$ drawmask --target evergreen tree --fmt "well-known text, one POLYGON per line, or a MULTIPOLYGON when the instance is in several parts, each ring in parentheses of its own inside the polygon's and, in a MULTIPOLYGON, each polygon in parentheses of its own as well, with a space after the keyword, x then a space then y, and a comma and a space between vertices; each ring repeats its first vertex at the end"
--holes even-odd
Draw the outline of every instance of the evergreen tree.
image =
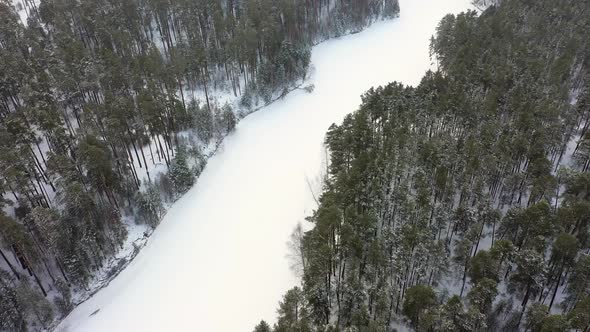
POLYGON ((408 317, 414 327, 419 327, 421 323, 421 319, 436 305, 436 295, 431 287, 420 285, 408 288, 403 307, 403 314, 408 317))
POLYGON ((140 219, 144 222, 154 228, 156 227, 164 213, 164 208, 162 200, 159 189, 155 185, 151 184, 147 184, 147 189, 143 192, 139 192, 136 199, 137 201, 138 212, 137 214, 140 219))
POLYGON ((298 286, 287 291, 279 305, 278 314, 278 322, 273 330, 277 332, 301 332, 312 331, 310 324, 302 290, 298 286))
POLYGON ((586 296, 578 302, 574 308, 569 314, 569 318, 571 322, 571 327, 583 331, 587 331, 590 327, 590 296, 586 296))
POLYGON ((194 175, 188 165, 187 154, 186 148, 183 147, 178 150, 176 155, 171 164, 169 174, 170 178, 175 189, 177 194, 182 194, 186 192, 193 185, 194 181, 194 175))
POLYGON ((254 332, 271 332, 271 329, 269 325, 263 320, 254 328, 254 332))

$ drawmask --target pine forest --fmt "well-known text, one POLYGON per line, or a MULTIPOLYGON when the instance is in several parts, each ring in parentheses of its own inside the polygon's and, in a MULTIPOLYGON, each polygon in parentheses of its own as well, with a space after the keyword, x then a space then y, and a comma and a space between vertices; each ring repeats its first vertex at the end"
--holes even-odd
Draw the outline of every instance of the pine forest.
POLYGON ((590 2, 565 0, 523 0, 479 1, 475 3, 481 11, 468 11, 442 18, 430 45, 431 57, 437 68, 426 73, 417 87, 395 83, 369 89, 362 97, 362 105, 339 124, 330 126, 325 139, 330 161, 318 207, 308 218, 311 227, 298 227, 293 233, 291 246, 301 275, 301 285, 288 291, 278 306, 275 326, 262 321, 253 331, 520 331, 590 331, 590 141, 590 45, 590 2))
MULTIPOLYGON (((27 0, 19 2, 0 0, 0 256, 0 331, 39 331, 51 328, 78 304, 73 295, 91 291, 90 283, 120 249, 128 236, 128 221, 147 226, 147 232, 156 227, 167 207, 189 189, 222 139, 232 131, 239 119, 300 86, 310 71, 310 47, 327 39, 360 31, 376 21, 396 17, 399 11, 397 0, 27 0), (238 102, 228 103, 215 97, 220 91, 238 102), (163 165, 163 171, 153 172, 155 164, 163 165)), ((113 266, 107 272, 107 278, 116 275, 122 266, 113 266)))

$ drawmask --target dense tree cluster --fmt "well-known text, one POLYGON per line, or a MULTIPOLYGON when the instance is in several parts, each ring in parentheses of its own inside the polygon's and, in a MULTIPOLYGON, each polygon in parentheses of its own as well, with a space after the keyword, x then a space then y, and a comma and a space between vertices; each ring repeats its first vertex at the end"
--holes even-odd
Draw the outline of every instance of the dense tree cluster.
POLYGON ((310 62, 310 46, 327 38, 359 30, 376 20, 396 16, 399 10, 397 0, 189 0, 23 0, 16 9, 10 0, 0 0, 0 255, 0 330, 43 329, 73 308, 72 291, 87 288, 92 277, 123 244, 127 231, 121 220, 122 214, 133 214, 137 221, 155 227, 164 213, 164 203, 173 201, 190 188, 206 162, 198 147, 217 143, 235 127, 237 110, 227 105, 219 105, 211 95, 214 90, 226 91, 241 99, 242 107, 251 108, 282 95, 305 78, 310 62), (156 164, 164 164, 169 170, 163 174, 149 174, 156 164), (195 132, 200 144, 194 144, 184 133, 195 132), (28 13, 25 23, 19 13, 28 13))
POLYGON ((299 246, 303 271, 302 286, 289 291, 280 305, 275 331, 392 331, 401 322, 418 331, 557 331, 590 329, 589 302, 590 207, 587 141, 590 116, 590 50, 587 37, 590 26, 590 3, 570 0, 505 0, 489 7, 479 15, 473 11, 447 16, 441 21, 431 44, 432 55, 438 64, 437 72, 428 71, 417 88, 395 83, 369 90, 363 97, 360 109, 329 129, 325 140, 330 154, 329 170, 317 210, 308 218, 313 227, 302 236, 299 246))

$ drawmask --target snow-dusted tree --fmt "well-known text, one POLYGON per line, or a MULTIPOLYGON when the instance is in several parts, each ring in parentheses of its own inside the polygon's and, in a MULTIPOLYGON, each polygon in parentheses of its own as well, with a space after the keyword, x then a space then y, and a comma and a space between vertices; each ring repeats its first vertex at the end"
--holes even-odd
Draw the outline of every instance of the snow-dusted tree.
POLYGON ((311 331, 310 322, 303 292, 299 287, 295 287, 287 291, 279 305, 278 312, 278 318, 277 323, 274 329, 275 332, 279 332, 302 331, 302 332, 311 331))
POLYGON ((271 329, 268 323, 267 323, 263 320, 258 324, 256 325, 253 332, 271 332, 271 329))
POLYGON ((56 289, 59 295, 54 298, 54 302, 57 308, 59 313, 63 316, 67 314, 72 310, 74 305, 72 302, 72 293, 70 288, 68 284, 62 280, 58 280, 55 284, 56 289))
POLYGON ((215 109, 215 116, 214 125, 216 136, 220 139, 229 133, 234 130, 237 122, 234 112, 229 104, 225 104, 223 107, 215 109))
POLYGON ((564 315, 558 314, 553 315, 549 315, 543 319, 541 327, 539 331, 542 332, 555 332, 568 331, 570 328, 570 323, 564 315))
POLYGON ((161 196, 160 192, 158 188, 155 184, 148 183, 146 186, 145 191, 139 192, 136 197, 136 203, 137 205, 139 222, 143 222, 149 225, 153 228, 155 228, 159 222, 165 210, 163 205, 161 196))
POLYGON ((522 294, 523 298, 521 305, 524 312, 530 299, 541 291, 545 280, 545 263, 543 259, 543 255, 534 250, 526 249, 515 254, 514 260, 516 265, 516 269, 510 279, 510 286, 518 291, 522 294))
POLYGON ((574 308, 581 299, 590 294, 590 255, 584 254, 579 257, 570 274, 566 291, 567 295, 565 301, 566 308, 570 309, 574 308))
POLYGON ((430 286, 418 285, 408 289, 405 298, 403 306, 403 313, 410 321, 414 327, 420 326, 421 320, 427 312, 436 306, 436 294, 430 286))
POLYGON ((169 175, 164 173, 163 173, 159 175, 158 176, 156 180, 156 184, 163 197, 166 202, 172 202, 174 201, 176 197, 176 193, 174 185, 169 175))
POLYGON ((471 252, 473 243, 470 239, 465 238, 458 241, 455 247, 453 261, 457 266, 462 276, 462 285, 460 293, 460 296, 463 296, 471 260, 471 252))
POLYGON ((506 276, 509 271, 510 266, 509 263, 512 259, 514 252, 514 247, 511 241, 507 240, 497 240, 494 244, 490 250, 490 254, 496 262, 498 276, 504 279, 505 275, 501 272, 506 271, 506 276))
POLYGON ((526 312, 525 317, 525 326, 527 330, 535 331, 539 331, 542 329, 543 321, 548 315, 549 309, 547 306, 540 303, 534 303, 529 306, 526 312))
POLYGON ((27 323, 25 320, 24 311, 18 297, 17 291, 14 288, 12 278, 4 271, 0 269, 0 294, 3 296, 0 296, 0 330, 11 331, 27 331, 27 323))
POLYGON ((450 298, 447 301, 441 308, 441 319, 439 327, 441 331, 457 331, 463 324, 464 306, 461 299, 458 295, 455 295, 450 298))
POLYGON ((492 304, 494 300, 498 293, 497 286, 497 281, 492 279, 487 278, 483 278, 470 290, 467 296, 469 300, 471 306, 475 307, 481 313, 487 315, 489 314, 492 308, 492 304))
POLYGON ((120 180, 113 166, 113 161, 109 151, 106 145, 94 136, 88 135, 78 146, 78 153, 80 157, 82 165, 86 172, 86 176, 98 193, 106 196, 108 200, 117 205, 115 193, 119 188, 120 180))
POLYGON ((568 317, 571 323, 571 327, 582 331, 586 331, 590 330, 590 295, 586 295, 585 297, 578 301, 575 305, 573 309, 569 314, 568 317))
POLYGON ((54 313, 50 302, 41 293, 31 288, 25 281, 18 286, 17 291, 22 310, 25 320, 31 323, 33 322, 37 329, 47 329, 52 321, 54 316, 54 313))
POLYGON ((44 286, 39 276, 39 264, 41 259, 39 250, 35 247, 33 239, 30 236, 23 225, 19 223, 14 219, 6 216, 0 211, 0 244, 2 243, 11 247, 23 269, 27 271, 34 279, 37 285, 44 296, 47 296, 46 286, 44 286))
POLYGON ((469 266, 468 275, 470 279, 473 284, 477 284, 480 280, 485 279, 498 280, 498 263, 492 254, 487 251, 483 250, 477 253, 471 260, 469 266))
POLYGON ((169 176, 175 189, 178 194, 182 194, 186 192, 193 185, 194 181, 194 175, 190 168, 188 164, 188 158, 187 152, 185 147, 179 147, 175 157, 172 161, 169 172, 169 176))
POLYGON ((550 266, 548 274, 548 285, 550 288, 553 283, 554 285, 550 296, 549 309, 552 308, 558 289, 561 285, 561 281, 565 270, 570 268, 574 265, 576 257, 578 253, 579 243, 576 237, 566 233, 562 233, 557 238, 553 244, 550 261, 549 262, 550 266))
POLYGON ((214 117, 212 111, 205 107, 200 107, 197 101, 192 101, 189 103, 188 110, 193 118, 193 126, 199 138, 202 142, 206 144, 210 141, 213 136, 214 132, 214 117))

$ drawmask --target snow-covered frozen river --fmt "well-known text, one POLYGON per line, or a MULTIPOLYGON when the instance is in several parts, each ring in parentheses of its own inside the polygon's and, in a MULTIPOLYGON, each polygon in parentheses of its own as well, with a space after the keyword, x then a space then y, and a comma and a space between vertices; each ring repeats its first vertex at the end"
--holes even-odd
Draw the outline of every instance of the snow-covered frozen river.
POLYGON ((375 24, 363 32, 321 44, 313 49, 312 62, 315 69, 311 81, 316 86, 312 94, 298 90, 280 101, 244 119, 211 160, 194 187, 172 207, 143 250, 129 266, 105 288, 73 311, 58 327, 57 331, 252 331, 256 323, 263 319, 274 323, 277 305, 285 291, 297 284, 297 277, 290 271, 287 256, 287 241, 294 226, 313 210, 314 201, 305 178, 313 182, 322 167, 324 134, 330 125, 359 107, 361 94, 370 87, 396 80, 414 86, 431 65, 429 57, 429 40, 439 20, 447 13, 456 13, 468 8, 470 0, 401 0, 401 17, 394 20, 375 24))

